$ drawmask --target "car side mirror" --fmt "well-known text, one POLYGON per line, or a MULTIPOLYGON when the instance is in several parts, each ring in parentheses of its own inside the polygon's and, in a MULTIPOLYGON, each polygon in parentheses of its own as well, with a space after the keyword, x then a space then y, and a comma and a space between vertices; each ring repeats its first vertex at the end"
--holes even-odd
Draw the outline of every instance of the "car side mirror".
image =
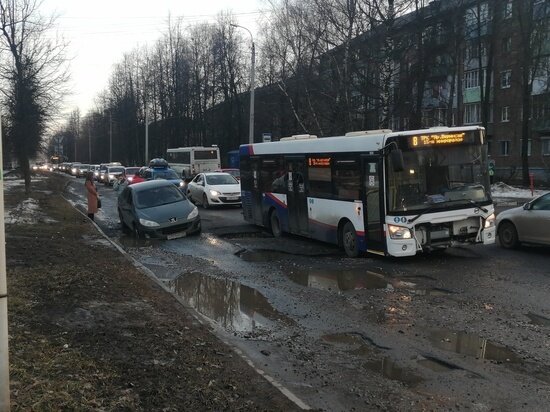
POLYGON ((523 209, 525 210, 529 210, 531 209, 531 205, 528 201, 528 203, 526 203, 523 205, 523 209))

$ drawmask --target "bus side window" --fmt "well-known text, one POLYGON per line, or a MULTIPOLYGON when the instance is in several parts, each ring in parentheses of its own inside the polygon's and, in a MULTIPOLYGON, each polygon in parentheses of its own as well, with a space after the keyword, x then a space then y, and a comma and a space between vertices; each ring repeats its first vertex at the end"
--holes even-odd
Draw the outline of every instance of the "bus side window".
POLYGON ((353 160, 345 160, 341 161, 336 161, 333 170, 333 180, 337 199, 348 200, 356 200, 360 198, 360 190, 361 182, 360 184, 361 176, 357 162, 353 160))

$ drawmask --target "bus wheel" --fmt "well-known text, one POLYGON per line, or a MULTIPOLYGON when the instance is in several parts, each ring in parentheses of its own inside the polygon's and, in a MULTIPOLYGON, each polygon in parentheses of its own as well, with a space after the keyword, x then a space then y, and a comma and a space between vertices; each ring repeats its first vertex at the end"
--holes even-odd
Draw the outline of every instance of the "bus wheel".
POLYGON ((499 239, 501 246, 507 249, 511 249, 516 248, 519 244, 518 238, 517 231, 514 225, 510 222, 502 222, 499 227, 498 232, 499 239))
POLYGON ((274 210, 273 210, 270 215, 270 228, 273 235, 273 236, 277 238, 282 236, 282 232, 280 222, 276 211, 274 210))
POLYGON ((356 232, 352 223, 348 221, 344 226, 342 233, 342 244, 345 252, 348 257, 358 257, 359 253, 357 242, 357 237, 356 232))

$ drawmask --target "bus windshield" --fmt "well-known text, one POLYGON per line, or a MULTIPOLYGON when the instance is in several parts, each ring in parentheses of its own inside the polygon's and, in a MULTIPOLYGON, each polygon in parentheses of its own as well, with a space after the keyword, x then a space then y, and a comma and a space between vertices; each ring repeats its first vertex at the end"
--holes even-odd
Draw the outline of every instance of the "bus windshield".
POLYGON ((392 159, 388 158, 388 213, 396 212, 400 213, 410 211, 418 212, 426 209, 437 210, 487 202, 491 200, 490 195, 486 158, 483 154, 486 148, 480 145, 432 146, 403 151, 404 170, 400 172, 395 172, 391 164, 392 159))

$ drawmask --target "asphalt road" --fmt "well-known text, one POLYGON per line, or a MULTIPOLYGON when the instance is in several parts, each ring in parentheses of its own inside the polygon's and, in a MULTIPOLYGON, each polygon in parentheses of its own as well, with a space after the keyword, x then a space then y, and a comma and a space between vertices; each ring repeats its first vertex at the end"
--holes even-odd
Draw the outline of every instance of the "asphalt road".
MULTIPOLYGON (((397 410, 454 409, 497 410, 546 410, 550 400, 550 248, 529 247, 508 251, 496 246, 471 246, 449 250, 443 253, 404 259, 393 259, 368 256, 350 260, 333 246, 292 236, 276 239, 243 221, 240 208, 199 210, 203 221, 203 235, 170 241, 137 241, 121 233, 112 189, 99 187, 103 198, 103 207, 96 220, 104 231, 167 284, 179 299, 211 323, 215 333, 241 350, 259 367, 312 407, 331 411, 376 409, 397 410)), ((79 207, 84 204, 83 181, 68 185, 67 197, 79 207)))

